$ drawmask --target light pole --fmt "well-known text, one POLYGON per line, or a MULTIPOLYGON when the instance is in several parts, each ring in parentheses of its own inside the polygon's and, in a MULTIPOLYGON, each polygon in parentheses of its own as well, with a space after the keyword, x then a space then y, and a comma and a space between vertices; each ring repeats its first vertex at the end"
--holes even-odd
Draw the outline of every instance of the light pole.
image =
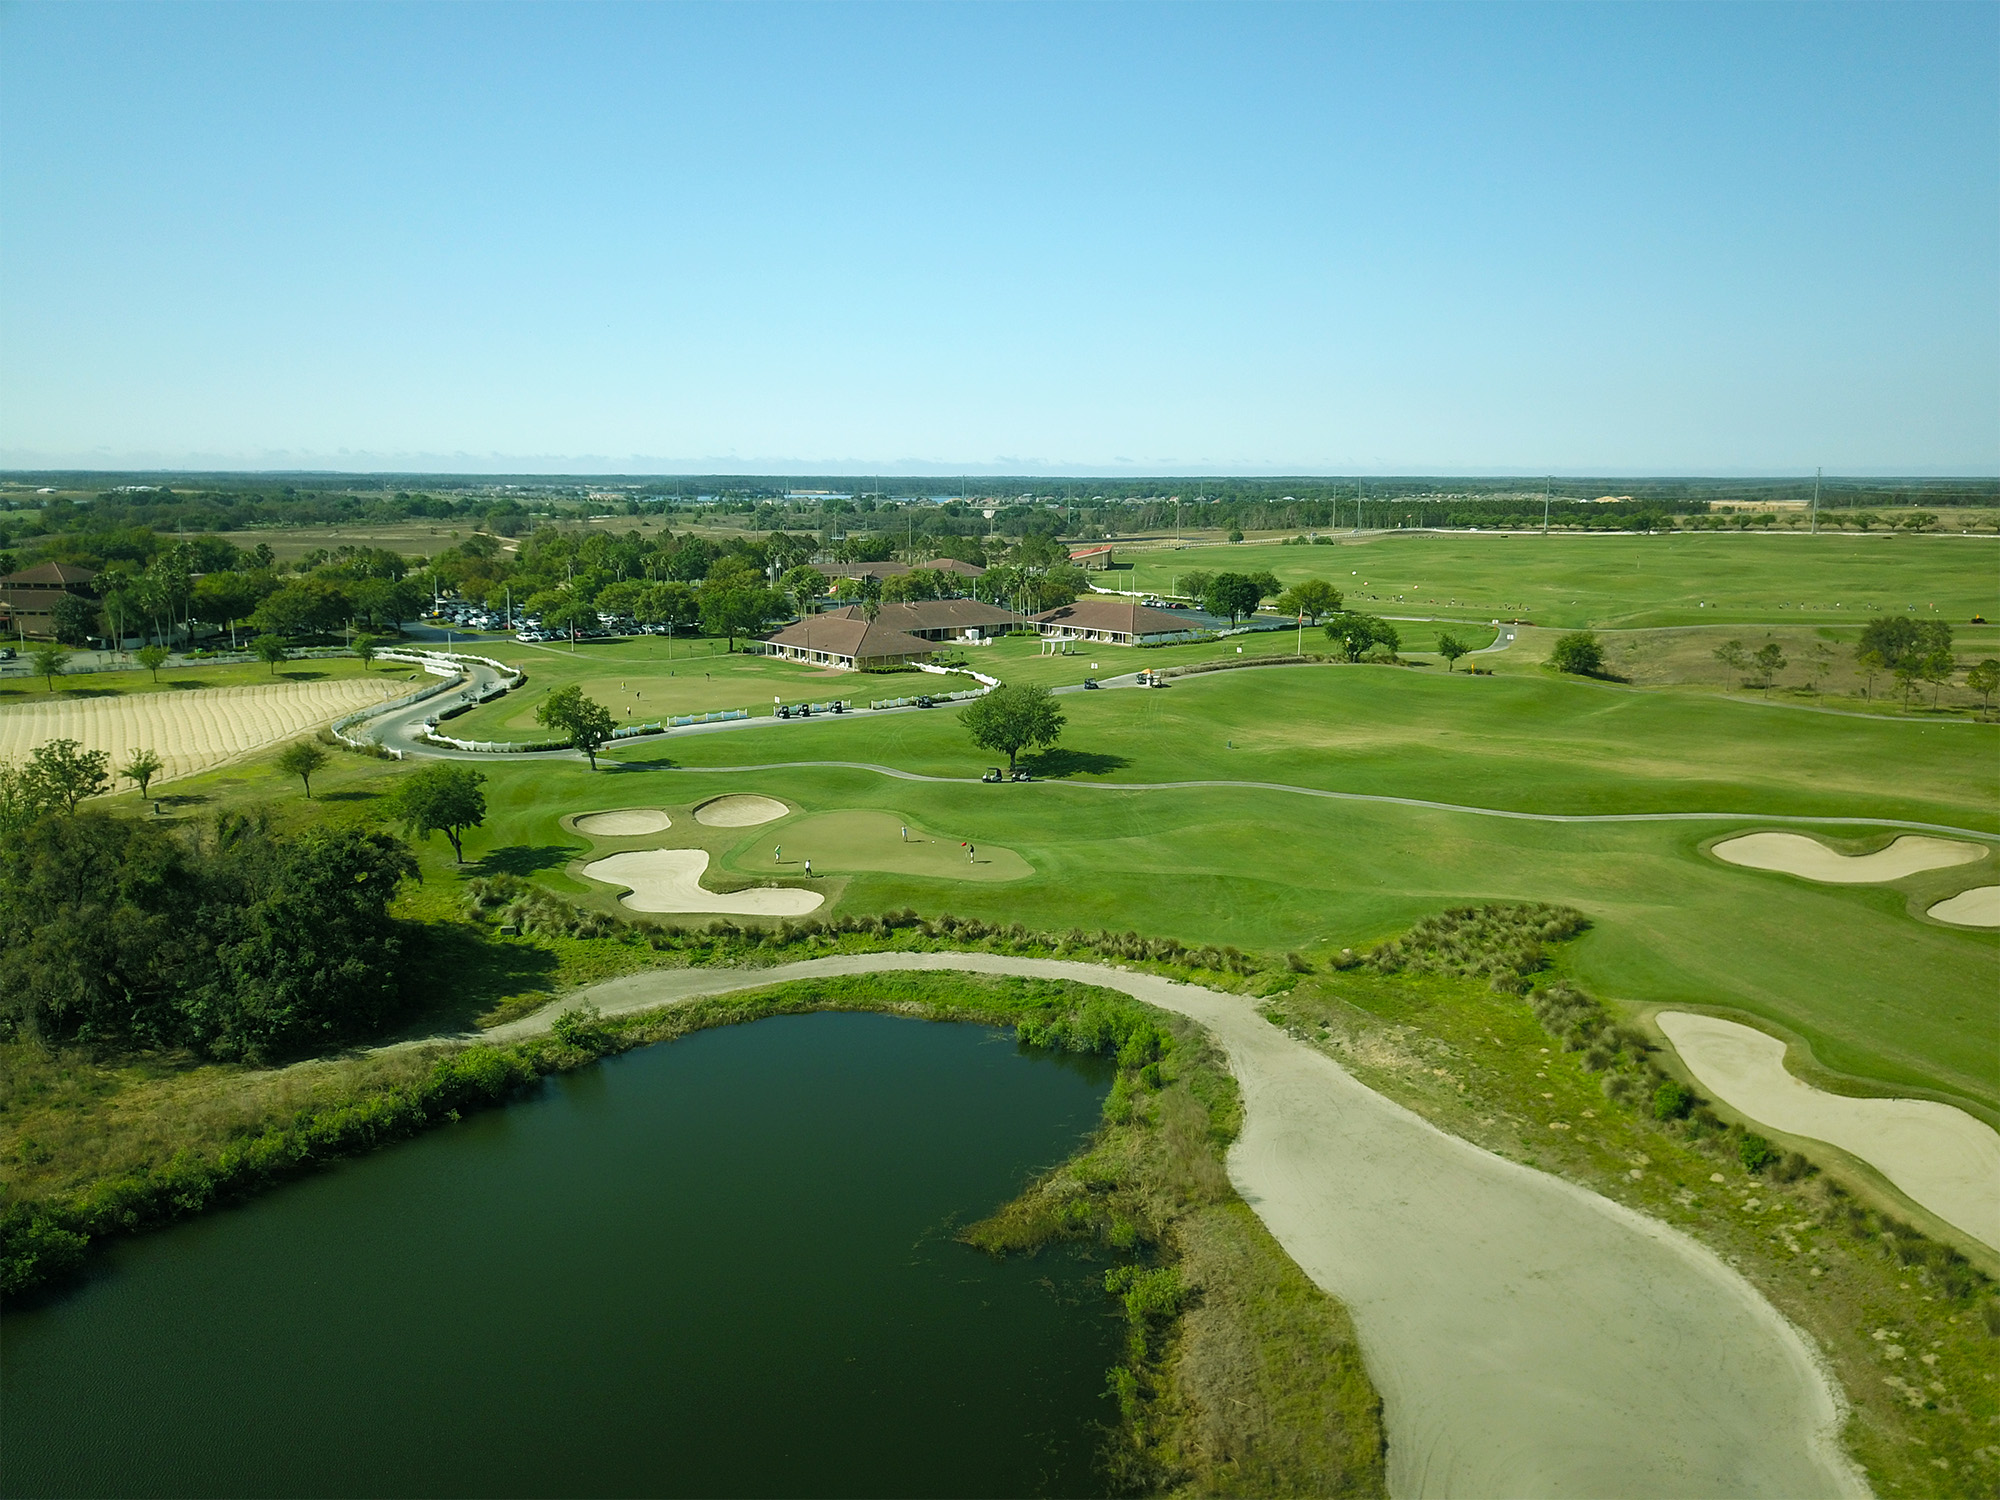
POLYGON ((1552 490, 1552 475, 1545 478, 1545 505, 1544 524, 1542 529, 1543 535, 1547 535, 1549 528, 1550 497, 1552 490))
POLYGON ((1821 479, 1823 475, 1823 469, 1816 468, 1815 486, 1813 498, 1811 521, 1811 534, 1817 535, 1817 515, 1820 499, 1821 479))

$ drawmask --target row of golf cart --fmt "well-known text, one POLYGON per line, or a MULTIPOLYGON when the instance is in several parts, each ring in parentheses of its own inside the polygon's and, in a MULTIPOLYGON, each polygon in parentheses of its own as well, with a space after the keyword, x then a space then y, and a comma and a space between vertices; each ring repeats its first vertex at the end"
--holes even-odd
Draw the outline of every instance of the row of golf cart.
POLYGON ((980 780, 984 783, 1019 782, 1028 782, 1034 779, 1026 769, 1017 768, 1009 772, 999 767, 989 767, 980 780))

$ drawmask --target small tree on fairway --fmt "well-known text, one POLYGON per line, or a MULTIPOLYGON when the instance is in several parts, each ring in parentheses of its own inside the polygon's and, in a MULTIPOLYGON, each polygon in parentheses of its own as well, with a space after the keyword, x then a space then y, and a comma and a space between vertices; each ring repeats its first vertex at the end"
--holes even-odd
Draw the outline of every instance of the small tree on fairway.
POLYGON ((1550 662, 1561 672, 1579 675, 1597 675, 1603 671, 1603 659, 1601 643, 1595 633, 1590 631, 1579 631, 1566 634, 1558 639, 1551 653, 1550 662))
POLYGON ((327 763, 328 752, 312 740, 300 740, 288 746, 278 757, 276 765, 283 774, 299 776, 304 786, 306 798, 310 801, 310 778, 327 763))
POLYGON ((2000 689, 2000 660, 1987 658, 1968 670, 1965 683, 1969 689, 1982 695, 1982 708, 1990 708, 1993 694, 2000 689))
POLYGON ((1777 673, 1787 665, 1786 659, 1778 643, 1771 640, 1757 650, 1753 658, 1754 665, 1762 680, 1762 685, 1767 694, 1777 673))
POLYGON ((157 683, 159 670, 167 661, 172 653, 165 647, 157 644, 149 644, 138 649, 134 654, 135 659, 141 667, 149 671, 153 681, 157 683))
POLYGON ((595 770, 595 751, 611 737, 616 722, 610 710, 585 696, 579 687, 573 684, 552 692, 534 711, 538 723, 566 734, 572 746, 584 751, 595 770))
POLYGON ((61 646, 51 645, 36 648, 31 654, 34 674, 44 676, 48 692, 53 692, 54 679, 64 673, 71 654, 69 650, 61 646))
POLYGON ((1470 653, 1471 649, 1468 643, 1449 633, 1440 633, 1437 642, 1437 653, 1446 660, 1448 672, 1454 669, 1456 660, 1470 653))
POLYGON ((1809 651, 1806 662, 1806 670, 1816 694, 1820 692, 1824 680, 1831 669, 1833 656, 1832 648, 1823 642, 1816 642, 1809 651))
POLYGON ((381 643, 375 636, 364 633, 356 636, 352 643, 352 647, 360 661, 364 671, 370 670, 381 643))
POLYGON ((1032 745, 1048 746, 1056 743, 1066 722, 1047 687, 1027 684, 1009 684, 995 689, 966 706, 958 716, 977 747, 1008 755, 1009 770, 1014 769, 1019 752, 1032 745))
POLYGON ((1278 596, 1276 606, 1281 612, 1304 618, 1307 623, 1317 625, 1322 618, 1339 610, 1343 601, 1342 592, 1323 579, 1305 579, 1278 596))
POLYGON ((452 846, 456 862, 463 864, 462 835, 465 830, 482 825, 485 808, 482 786, 484 774, 468 766, 447 762, 432 762, 403 779, 393 796, 392 807, 406 831, 417 837, 426 837, 433 832, 444 832, 452 846))
POLYGON ((1378 617, 1358 612, 1343 612, 1334 614, 1325 627, 1328 638, 1337 644, 1348 662, 1357 664, 1375 647, 1384 646, 1393 654, 1400 647, 1400 636, 1393 626, 1378 617))
POLYGON ((120 768, 120 774, 138 784, 142 797, 148 795, 150 782, 164 767, 164 763, 157 753, 149 749, 131 750, 127 763, 120 768))
POLYGON ((250 643, 250 649, 257 658, 267 663, 273 676, 277 665, 289 659, 289 650, 283 638, 275 634, 267 633, 255 637, 250 643))
POLYGON ((32 753, 26 771, 46 804, 60 803, 73 815, 80 800, 110 790, 108 751, 84 751, 78 742, 70 739, 59 739, 44 743, 32 753))

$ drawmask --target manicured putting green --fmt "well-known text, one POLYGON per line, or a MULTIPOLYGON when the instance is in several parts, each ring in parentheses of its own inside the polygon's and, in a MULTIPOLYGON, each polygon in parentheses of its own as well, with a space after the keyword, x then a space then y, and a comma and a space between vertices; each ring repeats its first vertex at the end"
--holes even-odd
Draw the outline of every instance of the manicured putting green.
POLYGON ((631 808, 585 814, 576 818, 572 825, 577 831, 593 837, 624 837, 644 835, 664 831, 671 827, 671 818, 663 811, 651 808, 631 808))
POLYGON ((894 814, 855 809, 805 817, 763 839, 731 860, 733 866, 749 874, 769 868, 794 873, 809 859, 816 873, 881 873, 978 882, 1018 881, 1036 874, 1032 865, 1013 849, 947 836, 908 823, 894 814))

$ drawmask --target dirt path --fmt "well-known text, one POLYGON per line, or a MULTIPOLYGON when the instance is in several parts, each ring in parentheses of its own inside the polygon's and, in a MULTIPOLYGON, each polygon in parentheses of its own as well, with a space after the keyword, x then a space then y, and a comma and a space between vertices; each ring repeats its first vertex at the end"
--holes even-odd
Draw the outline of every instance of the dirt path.
POLYGON ((1742 1278, 1694 1241, 1586 1191, 1492 1155, 1446 1134, 1361 1085, 1332 1061, 1264 1021, 1244 998, 1103 966, 981 954, 847 955, 757 970, 662 970, 615 979, 486 1035, 501 1041, 545 1030, 557 1011, 584 998, 613 1014, 740 988, 887 970, 955 969, 1067 979, 1113 988, 1194 1019, 1218 1038, 1243 1089, 1245 1127, 1228 1160, 1233 1182, 1299 1266, 1351 1310, 1385 1408, 1394 1496, 1811 1496, 1867 1493, 1836 1444, 1840 1400, 1801 1336, 1742 1278))

